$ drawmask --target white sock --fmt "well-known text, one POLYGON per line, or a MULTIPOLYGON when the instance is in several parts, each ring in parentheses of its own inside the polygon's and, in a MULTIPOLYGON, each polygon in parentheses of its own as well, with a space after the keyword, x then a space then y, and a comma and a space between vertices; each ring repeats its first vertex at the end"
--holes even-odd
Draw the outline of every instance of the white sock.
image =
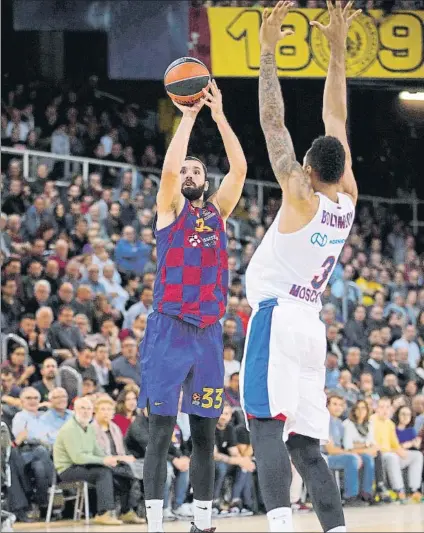
POLYGON ((284 507, 275 509, 267 513, 268 520, 269 524, 269 531, 274 532, 291 533, 294 531, 293 526, 292 509, 289 507, 284 507))
POLYGON ((201 530, 211 529, 212 525, 212 501, 200 501, 195 499, 193 500, 194 514, 194 525, 201 530))
POLYGON ((148 533, 163 533, 163 500, 146 500, 145 504, 146 506, 146 512, 148 524, 148 533))
POLYGON ((329 530, 328 531, 327 533, 333 532, 336 533, 346 533, 347 531, 346 526, 340 526, 333 528, 329 530))

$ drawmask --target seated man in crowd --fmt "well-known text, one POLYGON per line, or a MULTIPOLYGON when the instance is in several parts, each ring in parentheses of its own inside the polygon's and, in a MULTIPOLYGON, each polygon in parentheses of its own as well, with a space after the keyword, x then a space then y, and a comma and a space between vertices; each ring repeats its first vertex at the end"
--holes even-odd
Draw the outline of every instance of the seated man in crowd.
POLYGON ((115 402, 107 395, 102 395, 96 400, 94 410, 95 414, 93 424, 96 437, 96 441, 98 446, 106 456, 112 456, 119 457, 120 464, 113 471, 113 478, 114 486, 119 495, 121 507, 121 514, 119 518, 123 523, 130 524, 138 524, 145 523, 145 520, 138 517, 135 510, 138 504, 139 496, 137 489, 138 481, 131 477, 131 470, 127 463, 133 461, 134 457, 127 454, 124 445, 123 437, 121 431, 117 425, 112 422, 115 412, 115 402))
MULTIPOLYGON (((218 421, 215 434, 216 438, 216 442, 214 454, 215 464, 215 477, 214 498, 213 505, 215 514, 222 513, 221 502, 221 493, 223 488, 225 477, 231 473, 235 473, 235 479, 232 491, 232 501, 230 505, 230 512, 234 512, 236 507, 240 512, 239 506, 242 499, 242 495, 247 484, 251 483, 251 478, 248 474, 255 471, 256 468, 250 456, 242 456, 238 448, 237 433, 231 422, 233 412, 231 406, 225 402, 223 411, 218 421)), ((246 506, 252 505, 252 501, 245 501, 246 506)))
POLYGON ((47 433, 47 439, 49 444, 53 445, 56 439, 58 433, 61 428, 73 415, 71 410, 67 409, 68 403, 68 395, 65 389, 60 387, 57 387, 49 392, 48 399, 50 406, 48 410, 40 417, 40 422, 45 426, 47 433))
POLYGON ((12 432, 15 439, 15 444, 19 449, 26 468, 30 470, 34 477, 36 486, 35 499, 39 507, 42 517, 46 513, 48 501, 48 490, 53 480, 54 470, 50 452, 48 429, 41 421, 41 417, 43 413, 39 411, 40 401, 40 395, 38 391, 32 387, 28 387, 22 390, 20 397, 23 410, 16 414, 12 423, 12 432))
POLYGON ((16 384, 16 380, 11 369, 6 367, 1 369, 1 407, 2 419, 10 426, 13 418, 19 410, 21 406, 20 394, 21 390, 16 384))
POLYGON ((122 521, 114 517, 115 506, 112 468, 117 466, 120 457, 111 455, 106 456, 97 444, 94 426, 90 423, 93 416, 93 406, 91 401, 85 398, 78 398, 75 402, 75 414, 59 431, 53 449, 54 465, 62 482, 86 481, 96 486, 97 500, 97 514, 94 519, 95 523, 101 525, 116 526, 123 525, 122 521))
POLYGON ((57 386, 58 366, 56 361, 53 357, 48 357, 42 363, 40 372, 42 379, 32 384, 34 388, 39 391, 41 398, 41 402, 44 404, 48 402, 49 393, 57 386))
POLYGON ((346 452, 342 447, 344 432, 344 427, 340 418, 345 409, 345 402, 342 396, 335 394, 331 394, 328 398, 328 409, 330 413, 330 438, 328 444, 325 445, 325 452, 328 456, 328 463, 331 470, 342 470, 344 473, 344 495, 345 505, 355 507, 361 507, 368 504, 360 497, 359 490, 359 470, 363 467, 362 491, 364 496, 372 495, 372 485, 374 481, 374 462, 372 456, 365 456, 361 457, 356 454, 346 452))
POLYGON ((423 470, 423 454, 419 451, 406 449, 402 448, 397 437, 395 423, 391 420, 392 410, 392 406, 389 398, 383 397, 378 402, 376 414, 371 417, 373 428, 375 441, 382 453, 384 467, 386 471, 392 490, 397 493, 399 501, 405 501, 406 497, 402 470, 407 468, 408 474, 408 487, 412 495, 412 501, 421 502, 421 489, 423 470))

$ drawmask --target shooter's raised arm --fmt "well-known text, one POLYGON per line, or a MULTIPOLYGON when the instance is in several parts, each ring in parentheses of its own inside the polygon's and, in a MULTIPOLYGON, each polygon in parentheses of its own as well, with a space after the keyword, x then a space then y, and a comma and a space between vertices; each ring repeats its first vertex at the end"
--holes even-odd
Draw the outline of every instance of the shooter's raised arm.
POLYGON ((241 145, 225 116, 223 109, 221 92, 218 88, 214 80, 209 86, 210 92, 204 91, 203 103, 211 109, 212 118, 216 123, 222 138, 230 168, 228 173, 224 178, 218 190, 210 199, 216 206, 219 210, 221 215, 224 219, 230 216, 237 204, 240 198, 244 184, 247 172, 247 162, 241 145))
POLYGON ((180 105, 174 102, 175 106, 182 111, 183 115, 166 153, 162 169, 160 184, 157 196, 157 204, 158 214, 165 213, 172 211, 177 211, 179 206, 184 199, 181 192, 180 171, 186 158, 189 140, 197 115, 204 103, 200 102, 191 107, 180 105))

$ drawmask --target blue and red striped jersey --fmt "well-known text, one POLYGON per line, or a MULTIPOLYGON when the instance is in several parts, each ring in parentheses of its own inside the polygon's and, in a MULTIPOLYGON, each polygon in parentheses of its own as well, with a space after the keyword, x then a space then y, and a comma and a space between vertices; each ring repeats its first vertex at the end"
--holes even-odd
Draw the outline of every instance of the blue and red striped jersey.
POLYGON ((182 212, 174 222, 165 228, 155 231, 157 242, 157 275, 154 288, 154 299, 153 306, 156 311, 179 318, 200 328, 204 328, 217 322, 224 314, 226 309, 228 286, 228 266, 227 241, 224 223, 218 211, 212 203, 208 202, 201 208, 193 207, 187 199, 182 212))

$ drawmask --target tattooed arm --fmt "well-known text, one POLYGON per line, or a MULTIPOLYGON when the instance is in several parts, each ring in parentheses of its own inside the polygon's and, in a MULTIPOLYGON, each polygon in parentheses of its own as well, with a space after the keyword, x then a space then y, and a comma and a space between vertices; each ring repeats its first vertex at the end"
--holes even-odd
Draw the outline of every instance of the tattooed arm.
POLYGON ((309 200, 313 193, 309 178, 304 172, 301 165, 297 162, 291 137, 284 121, 285 117, 284 103, 276 67, 275 52, 263 47, 260 62, 259 93, 260 123, 265 136, 268 153, 273 171, 283 191, 298 200, 309 200))

